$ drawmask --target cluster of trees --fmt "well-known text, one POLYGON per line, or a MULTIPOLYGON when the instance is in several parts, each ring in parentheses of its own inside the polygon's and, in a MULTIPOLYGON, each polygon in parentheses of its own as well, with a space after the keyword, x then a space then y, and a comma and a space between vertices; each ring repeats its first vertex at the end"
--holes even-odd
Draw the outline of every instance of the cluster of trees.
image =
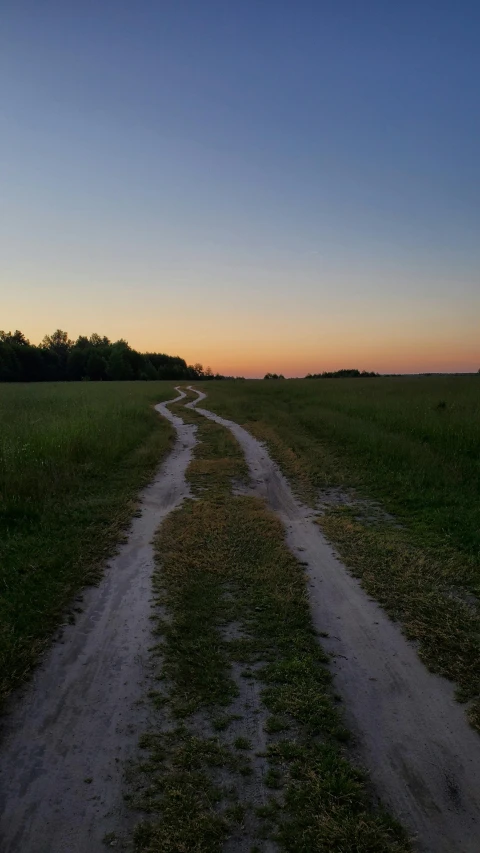
POLYGON ((373 371, 369 372, 364 370, 360 371, 356 369, 342 369, 335 371, 325 371, 321 373, 313 374, 307 374, 306 379, 333 378, 353 378, 362 377, 362 378, 379 376, 379 374, 373 371))
POLYGON ((264 377, 265 380, 269 380, 274 379, 274 380, 279 379, 285 379, 284 375, 280 374, 272 373, 266 373, 264 377))
POLYGON ((31 344, 22 332, 17 330, 13 333, 0 331, 0 381, 8 381, 117 380, 156 380, 161 379, 176 380, 221 379, 219 374, 214 375, 210 368, 203 369, 201 363, 189 367, 183 358, 159 353, 141 353, 135 350, 123 339, 112 343, 108 338, 95 333, 89 336, 80 336, 75 342, 69 339, 67 332, 58 329, 51 335, 46 335, 40 345, 31 344))

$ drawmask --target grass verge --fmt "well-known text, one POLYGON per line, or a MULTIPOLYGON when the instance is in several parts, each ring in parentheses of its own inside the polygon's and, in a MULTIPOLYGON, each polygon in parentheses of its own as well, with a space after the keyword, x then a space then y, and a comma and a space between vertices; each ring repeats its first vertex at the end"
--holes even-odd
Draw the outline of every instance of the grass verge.
MULTIPOLYGON (((112 554, 134 512, 138 491, 147 483, 170 445, 173 430, 153 409, 153 403, 175 395, 171 383, 147 383, 50 383, 2 386, 0 400, 0 580, 2 591, 0 603, 0 700, 25 679, 50 641, 52 633, 65 618, 66 609, 82 587, 98 581, 106 558, 112 554)), ((75 614, 71 609, 66 617, 73 621, 75 614)))
POLYGON ((363 585, 402 626, 408 636, 418 642, 419 654, 428 668, 451 679, 457 686, 457 699, 469 702, 469 722, 480 732, 480 521, 478 448, 480 444, 478 377, 433 377, 404 379, 295 381, 286 383, 209 383, 207 406, 239 423, 267 444, 272 455, 292 483, 298 495, 314 507, 326 493, 327 499, 319 523, 347 566, 360 578, 363 585))
POLYGON ((156 540, 158 569, 155 575, 158 679, 154 699, 158 708, 158 727, 141 742, 146 751, 132 803, 149 814, 135 832, 136 849, 145 853, 192 850, 201 853, 232 849, 263 850, 266 839, 272 839, 281 850, 299 853, 381 853, 406 851, 410 848, 401 829, 380 808, 372 805, 366 778, 348 762, 345 743, 348 738, 331 692, 327 662, 311 625, 304 570, 286 548, 282 526, 257 498, 232 495, 232 483, 246 475, 244 457, 230 432, 184 409, 182 416, 197 423, 199 443, 187 475, 196 499, 188 500, 163 523, 156 540))
MULTIPOLYGON (((463 596, 453 597, 454 581, 459 568, 455 555, 445 555, 441 561, 434 554, 413 544, 405 531, 388 524, 367 524, 358 517, 354 507, 337 507, 329 510, 318 522, 329 539, 334 543, 343 561, 362 582, 367 591, 382 605, 392 618, 401 621, 406 636, 419 642, 418 654, 430 669, 457 683, 457 698, 461 701, 475 700, 480 690, 480 663, 479 652, 480 618, 478 608, 463 596)), ((478 701, 473 701, 468 713, 471 724, 478 729, 478 701)))

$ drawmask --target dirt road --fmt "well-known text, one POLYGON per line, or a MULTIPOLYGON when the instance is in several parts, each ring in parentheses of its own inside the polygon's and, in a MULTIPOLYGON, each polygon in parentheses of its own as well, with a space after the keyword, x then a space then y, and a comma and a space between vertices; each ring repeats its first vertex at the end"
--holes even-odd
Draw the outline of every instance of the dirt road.
POLYGON ((136 754, 139 735, 148 723, 147 685, 150 638, 150 606, 153 565, 152 537, 160 522, 189 494, 184 475, 195 443, 195 426, 184 425, 163 403, 155 408, 176 426, 178 438, 173 449, 150 486, 140 495, 141 516, 134 519, 126 542, 108 564, 102 584, 85 592, 82 612, 74 625, 65 627, 62 638, 56 642, 21 697, 14 697, 11 713, 3 719, 0 773, 0 850, 4 853, 104 853, 103 838, 106 833, 128 829, 131 818, 123 807, 123 779, 125 762, 136 754))
POLYGON ((414 647, 374 601, 369 599, 357 580, 350 575, 335 556, 314 520, 312 510, 301 505, 293 495, 288 483, 262 444, 241 427, 197 406, 207 395, 197 391, 198 399, 191 406, 204 416, 230 429, 244 450, 252 481, 252 493, 263 497, 284 523, 289 548, 309 567, 311 609, 315 628, 330 635, 321 644, 331 654, 335 688, 344 699, 346 723, 356 736, 359 759, 369 770, 375 788, 387 806, 418 839, 418 849, 432 853, 480 853, 480 737, 467 725, 463 708, 455 701, 453 686, 445 680, 429 673, 420 661, 414 647))
MULTIPOLYGON (((150 644, 150 606, 153 559, 151 541, 158 524, 189 494, 184 475, 195 443, 195 428, 172 415, 164 402, 156 408, 175 425, 178 437, 173 451, 141 498, 141 516, 134 519, 126 543, 108 566, 102 584, 84 594, 83 611, 73 626, 67 626, 20 699, 17 695, 3 725, 0 778, 0 850, 9 853, 102 853, 104 834, 128 830, 130 819, 122 805, 124 763, 135 756, 139 734, 148 724, 148 707, 144 703, 148 682, 148 648, 150 644)), ((289 547, 309 568, 311 606, 315 628, 330 635, 321 643, 332 655, 335 690, 343 696, 347 723, 355 734, 359 761, 368 768, 376 790, 399 819, 418 837, 418 849, 434 853, 477 853, 480 849, 480 739, 466 724, 463 709, 454 701, 452 685, 426 671, 413 647, 338 561, 316 525, 313 511, 300 504, 264 447, 244 429, 197 406, 206 396, 197 391, 196 411, 231 430, 245 452, 252 482, 249 493, 262 496, 283 522, 289 547)))

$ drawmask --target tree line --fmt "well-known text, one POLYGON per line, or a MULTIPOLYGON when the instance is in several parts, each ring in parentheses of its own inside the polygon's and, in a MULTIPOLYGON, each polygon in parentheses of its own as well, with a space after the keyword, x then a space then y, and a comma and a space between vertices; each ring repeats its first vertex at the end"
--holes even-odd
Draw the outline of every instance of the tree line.
POLYGON ((0 331, 0 382, 106 380, 175 380, 224 379, 220 374, 216 374, 208 367, 204 370, 202 364, 188 365, 182 358, 161 353, 140 353, 134 349, 123 339, 112 342, 105 336, 94 333, 89 336, 79 336, 76 341, 70 340, 67 332, 57 329, 53 334, 45 336, 39 345, 32 344, 21 331, 10 332, 0 331))
MULTIPOLYGON (((321 373, 316 373, 314 374, 308 373, 305 378, 308 379, 331 378, 338 378, 375 377, 380 375, 376 372, 360 371, 357 369, 342 369, 335 371, 325 371, 321 373)), ((283 374, 267 373, 264 377, 265 380, 273 380, 284 379, 283 374)))
POLYGON ((357 378, 376 377, 380 375, 373 371, 369 372, 364 370, 360 371, 357 369, 342 369, 335 371, 325 371, 321 373, 313 374, 307 374, 306 379, 333 378, 357 378))

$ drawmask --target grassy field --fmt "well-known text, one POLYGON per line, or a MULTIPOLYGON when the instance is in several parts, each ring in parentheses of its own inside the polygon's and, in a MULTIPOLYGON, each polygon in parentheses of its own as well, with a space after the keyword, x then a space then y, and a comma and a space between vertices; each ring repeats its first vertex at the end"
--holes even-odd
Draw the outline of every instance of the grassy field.
POLYGON ((73 597, 84 585, 97 581, 105 559, 113 550, 134 511, 135 499, 141 486, 148 480, 169 446, 172 434, 171 428, 152 408, 153 404, 173 396, 171 382, 43 384, 0 385, 0 621, 0 699, 4 698, 13 687, 24 679, 48 643, 53 631, 62 619, 73 597))
POLYGON ((372 806, 367 779, 348 761, 347 738, 332 690, 326 660, 313 630, 308 605, 305 570, 286 548, 282 525, 259 498, 232 495, 232 484, 247 476, 243 452, 229 432, 178 405, 177 414, 198 426, 198 442, 187 475, 194 496, 169 516, 157 534, 158 568, 154 579, 158 607, 154 655, 157 665, 157 687, 150 696, 158 712, 158 726, 142 738, 144 754, 130 803, 146 815, 135 833, 136 849, 145 853, 192 851, 208 853, 239 849, 259 853, 270 838, 286 853, 407 853, 410 847, 401 829, 380 808, 372 806))
MULTIPOLYGON (((187 474, 194 495, 168 517, 157 534, 158 568, 153 581, 157 598, 154 657, 157 679, 150 698, 158 711, 158 726, 142 738, 143 757, 131 776, 131 804, 147 816, 136 829, 135 844, 138 851, 191 850, 208 853, 250 838, 253 852, 272 836, 286 853, 406 852, 410 847, 401 829, 371 799, 367 779, 349 762, 348 739, 332 688, 328 665, 311 625, 304 568, 285 547, 283 528, 260 499, 232 494, 232 485, 247 477, 244 456, 229 432, 178 404, 178 415, 197 424, 199 441, 187 474)), ((459 699, 468 700, 471 723, 479 728, 480 619, 479 508, 480 378, 433 378, 207 383, 207 407, 241 424, 266 443, 303 500, 319 507, 318 522, 350 568, 413 639, 427 665, 457 682, 459 699)), ((0 385, 0 657, 2 698, 27 676, 63 618, 75 618, 72 601, 85 584, 96 582, 134 512, 137 494, 172 443, 172 428, 154 412, 152 404, 175 396, 171 382, 0 385)))
POLYGON ((324 504, 319 523, 353 572, 392 615, 401 621, 407 634, 419 642, 419 654, 430 667, 456 681, 459 699, 472 701, 468 711, 472 724, 480 727, 478 698, 480 691, 480 623, 478 601, 480 594, 480 376, 217 383, 206 385, 209 409, 240 423, 268 444, 272 453, 301 496, 312 505, 324 504))

